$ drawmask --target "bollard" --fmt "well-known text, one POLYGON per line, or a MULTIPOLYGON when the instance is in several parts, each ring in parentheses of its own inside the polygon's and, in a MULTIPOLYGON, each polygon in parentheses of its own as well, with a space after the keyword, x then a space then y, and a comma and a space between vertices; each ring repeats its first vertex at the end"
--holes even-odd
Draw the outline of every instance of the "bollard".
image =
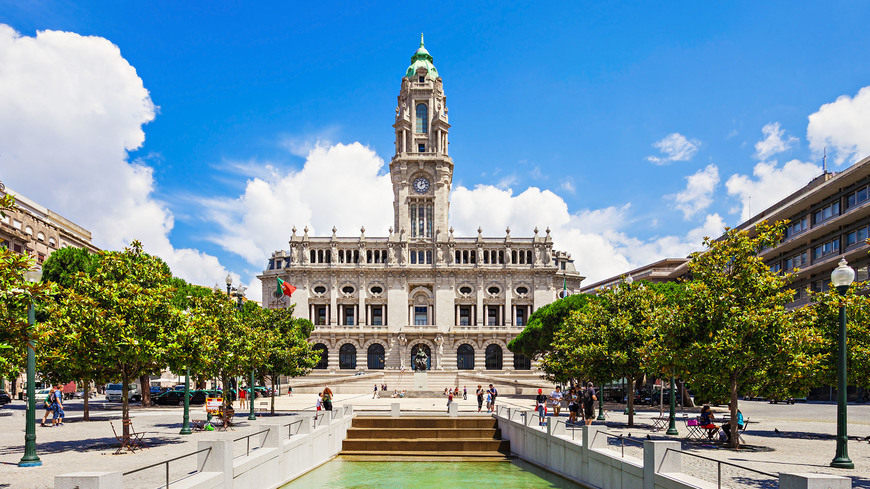
POLYGON ((643 489, 655 489, 655 476, 656 472, 669 473, 677 473, 682 471, 681 464, 681 454, 673 451, 668 452, 668 449, 677 450, 681 450, 681 443, 677 441, 655 440, 646 440, 643 444, 643 489))
POLYGON ((234 473, 233 470, 233 457, 232 440, 227 439, 225 440, 200 440, 198 443, 198 450, 202 450, 207 448, 211 448, 211 452, 202 452, 197 455, 197 465, 201 468, 201 472, 221 473, 223 476, 223 483, 218 487, 228 488, 232 487, 234 473))
POLYGON ((805 473, 780 473, 779 484, 779 489, 850 489, 852 485, 851 478, 825 474, 805 473))
POLYGON ((448 406, 448 415, 451 417, 457 417, 458 415, 458 404, 454 402, 448 406))
POLYGON ((394 417, 400 417, 400 403, 391 403, 391 416, 394 417))

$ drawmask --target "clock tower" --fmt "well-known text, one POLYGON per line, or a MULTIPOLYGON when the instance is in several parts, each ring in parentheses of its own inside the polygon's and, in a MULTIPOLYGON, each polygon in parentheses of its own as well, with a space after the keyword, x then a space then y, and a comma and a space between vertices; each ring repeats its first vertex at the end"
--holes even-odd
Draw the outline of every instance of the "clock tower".
POLYGON ((395 154, 390 163, 390 171, 394 194, 394 232, 412 242, 430 242, 446 240, 448 227, 449 195, 452 183, 453 163, 448 154, 448 135, 449 127, 446 103, 442 81, 433 63, 433 58, 424 47, 422 33, 420 46, 411 59, 411 63, 402 79, 395 119, 395 154))

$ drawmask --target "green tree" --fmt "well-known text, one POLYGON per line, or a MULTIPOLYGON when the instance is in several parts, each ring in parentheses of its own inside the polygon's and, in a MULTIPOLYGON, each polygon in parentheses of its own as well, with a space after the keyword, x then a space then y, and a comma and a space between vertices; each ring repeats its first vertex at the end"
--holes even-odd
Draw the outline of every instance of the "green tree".
MULTIPOLYGON (((266 333, 266 344, 261 367, 263 374, 270 376, 273 393, 275 390, 275 377, 282 375, 292 377, 302 376, 310 372, 320 359, 320 352, 312 350, 307 340, 315 327, 309 320, 293 317, 293 308, 288 309, 261 309, 262 313, 258 317, 257 327, 266 333)), ((273 395, 271 402, 271 411, 273 415, 275 399, 273 395)))
MULTIPOLYGON (((726 229, 725 235, 717 240, 705 239, 706 252, 693 254, 689 266, 693 279, 686 283, 686 295, 681 307, 675 309, 671 315, 659 316, 659 355, 671 355, 682 377, 691 383, 697 393, 730 398, 732 446, 738 447, 737 425, 738 393, 763 386, 771 387, 783 380, 769 374, 777 371, 777 366, 793 364, 800 354, 798 342, 788 340, 797 336, 800 327, 795 315, 784 307, 791 301, 792 293, 785 288, 791 275, 772 272, 758 254, 762 249, 773 246, 781 240, 784 223, 772 225, 762 222, 756 226, 754 236, 743 230, 726 229)), ((663 364, 659 358, 654 363, 663 364)))
POLYGON ((67 288, 72 287, 77 279, 79 273, 90 274, 94 271, 99 259, 99 255, 92 253, 88 250, 83 248, 67 247, 54 251, 43 264, 43 280, 53 282, 62 287, 67 288))

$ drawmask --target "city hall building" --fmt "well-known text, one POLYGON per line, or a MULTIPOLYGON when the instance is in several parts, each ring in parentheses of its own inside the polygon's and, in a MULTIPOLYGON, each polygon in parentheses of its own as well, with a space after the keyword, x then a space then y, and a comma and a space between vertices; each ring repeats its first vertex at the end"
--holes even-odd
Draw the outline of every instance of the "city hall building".
POLYGON ((531 361, 507 350, 507 343, 522 330, 534 310, 554 301, 561 295, 579 290, 582 279, 569 254, 555 250, 549 228, 529 230, 532 236, 514 237, 509 227, 500 237, 483 236, 480 227, 476 236, 456 236, 448 221, 454 162, 450 156, 448 136, 450 130, 443 81, 422 41, 402 79, 394 121, 395 153, 389 165, 394 197, 393 224, 386 237, 367 237, 363 227, 356 236, 340 236, 334 227, 331 236, 315 237, 293 228, 288 249, 274 252, 261 278, 264 308, 284 308, 294 304, 296 316, 310 319, 316 326, 310 341, 325 354, 313 375, 343 373, 410 372, 416 351, 425 351, 431 372, 451 373, 444 386, 452 385, 458 374, 470 370, 480 375, 516 375, 532 369, 531 361), (277 276, 298 288, 291 297, 276 297, 277 276))

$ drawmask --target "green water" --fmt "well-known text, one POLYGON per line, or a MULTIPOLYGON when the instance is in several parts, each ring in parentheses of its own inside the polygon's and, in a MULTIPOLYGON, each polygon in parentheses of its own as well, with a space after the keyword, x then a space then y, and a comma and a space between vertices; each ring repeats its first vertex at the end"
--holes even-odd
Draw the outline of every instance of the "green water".
POLYGON ((409 489, 416 488, 444 488, 457 489, 466 488, 483 489, 488 487, 499 489, 527 488, 531 489, 546 488, 578 489, 584 487, 521 461, 485 462, 375 462, 347 461, 337 458, 285 485, 281 489, 356 488, 409 489))

